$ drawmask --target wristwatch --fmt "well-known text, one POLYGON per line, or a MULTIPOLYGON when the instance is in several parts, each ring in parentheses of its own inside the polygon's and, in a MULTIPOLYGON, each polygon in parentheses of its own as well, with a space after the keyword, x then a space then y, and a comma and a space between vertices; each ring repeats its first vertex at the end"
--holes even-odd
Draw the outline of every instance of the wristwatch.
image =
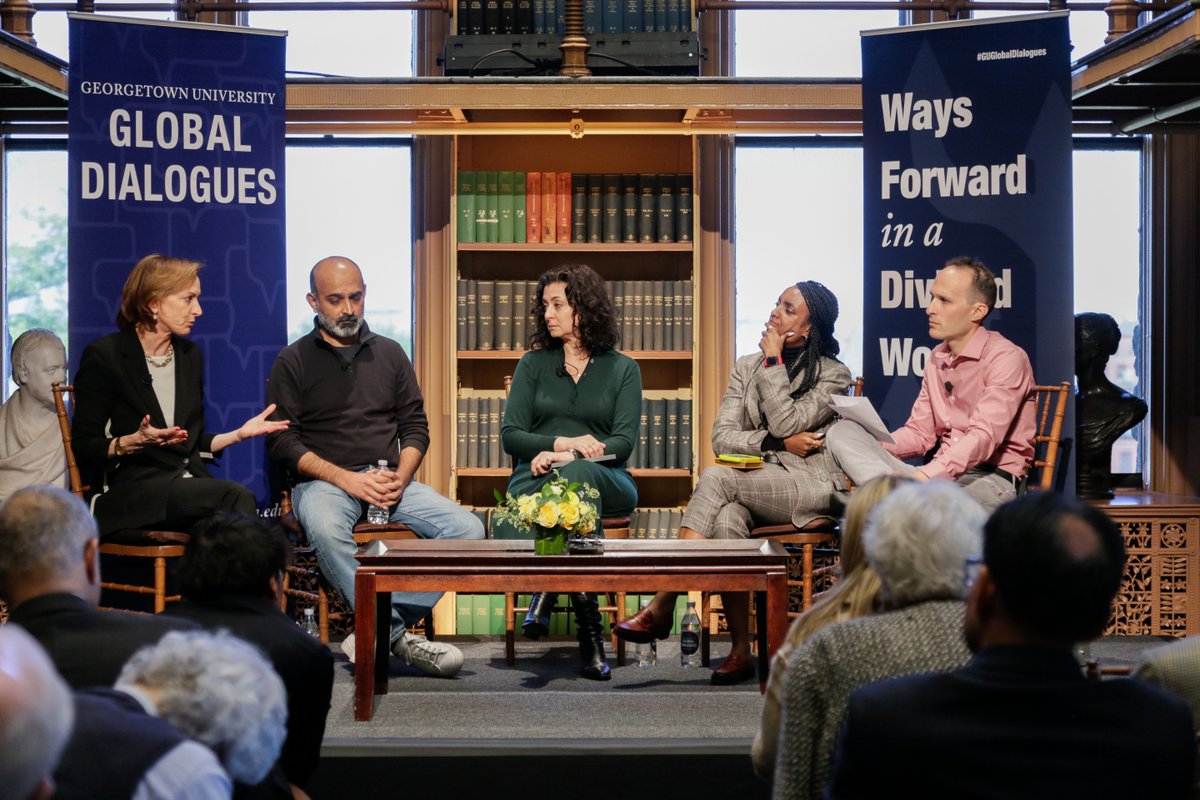
POLYGON ((780 362, 779 357, 775 356, 767 356, 764 361, 764 365, 768 367, 777 366, 780 362))
POLYGON ((569 452, 572 454, 575 460, 581 460, 585 459, 584 454, 580 451, 576 449, 571 449, 569 452))
POLYGON ((118 457, 122 457, 128 454, 129 451, 123 446, 120 435, 114 439, 114 455, 118 457))

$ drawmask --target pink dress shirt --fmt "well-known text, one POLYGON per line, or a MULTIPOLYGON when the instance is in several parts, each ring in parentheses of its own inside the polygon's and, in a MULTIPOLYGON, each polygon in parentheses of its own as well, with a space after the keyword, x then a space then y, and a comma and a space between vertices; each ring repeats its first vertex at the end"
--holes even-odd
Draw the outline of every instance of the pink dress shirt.
POLYGON ((884 443, 884 448, 900 460, 925 454, 939 439, 943 443, 932 461, 919 469, 930 477, 945 477, 953 480, 979 464, 987 463, 1023 478, 1034 456, 1035 416, 1034 378, 1027 354, 1000 334, 980 327, 960 354, 955 357, 944 342, 936 345, 926 366, 920 392, 907 423, 893 434, 895 444, 884 443))

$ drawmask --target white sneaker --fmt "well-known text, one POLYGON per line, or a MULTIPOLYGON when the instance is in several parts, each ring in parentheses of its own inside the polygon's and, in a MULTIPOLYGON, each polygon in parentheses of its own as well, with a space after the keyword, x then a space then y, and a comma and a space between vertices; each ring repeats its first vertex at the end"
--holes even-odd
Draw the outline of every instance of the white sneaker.
POLYGON ((463 654, 457 647, 441 642, 432 642, 422 636, 407 631, 391 645, 393 654, 402 659, 408 664, 431 676, 448 678, 454 676, 461 670, 463 663, 463 654))

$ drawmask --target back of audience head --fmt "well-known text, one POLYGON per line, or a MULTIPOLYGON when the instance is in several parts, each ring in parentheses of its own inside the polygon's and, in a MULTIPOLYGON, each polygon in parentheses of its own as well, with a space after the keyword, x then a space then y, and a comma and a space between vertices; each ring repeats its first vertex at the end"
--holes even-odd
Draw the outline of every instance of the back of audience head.
POLYGON ((0 797, 21 800, 50 797, 54 789, 51 777, 71 732, 74 719, 74 704, 69 690, 38 643, 20 627, 12 624, 0 627, 0 797))
POLYGON ((974 587, 966 624, 968 643, 978 648, 983 627, 1001 619, 1012 634, 1030 643, 1065 645, 1098 637, 1108 622, 1112 602, 1123 578, 1125 554, 1121 535, 1115 524, 1102 512, 1074 498, 1052 493, 1033 492, 1004 504, 993 513, 984 529, 983 567, 974 587))
POLYGON ((983 509, 958 486, 951 481, 936 480, 925 483, 915 483, 897 488, 871 511, 863 539, 867 560, 881 579, 883 600, 890 607, 901 607, 926 600, 963 598, 966 594, 965 569, 967 559, 978 556, 981 550, 981 532, 987 516, 983 509))
POLYGON ((97 527, 85 504, 71 493, 56 487, 40 485, 18 490, 0 505, 0 596, 15 605, 29 598, 53 591, 69 591, 84 593, 93 604, 99 602, 99 572, 97 527))
POLYGON ((256 518, 233 513, 216 513, 196 524, 190 532, 190 538, 176 571, 176 576, 181 594, 189 600, 204 601, 231 595, 258 597, 270 597, 277 591, 282 574, 290 562, 291 548, 286 537, 278 526, 268 524, 256 518))
POLYGON ((160 716, 186 736, 208 746, 235 780, 252 785, 261 782, 277 759, 285 737, 286 697, 284 686, 271 665, 255 647, 227 633, 193 632, 170 632, 157 644, 138 651, 124 667, 115 687, 119 689, 131 687, 148 695, 155 702, 160 716))

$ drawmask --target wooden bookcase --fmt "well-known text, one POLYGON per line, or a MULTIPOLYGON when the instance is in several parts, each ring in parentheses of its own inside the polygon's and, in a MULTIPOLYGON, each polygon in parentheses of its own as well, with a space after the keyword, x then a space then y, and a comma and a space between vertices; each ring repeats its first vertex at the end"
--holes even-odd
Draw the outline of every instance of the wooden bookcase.
MULTIPOLYGON (((543 271, 565 263, 586 263, 607 280, 691 280, 695 299, 702 290, 698 280, 696 234, 699 218, 695 139, 674 135, 625 135, 573 138, 530 135, 465 135, 455 137, 453 153, 455 188, 459 171, 494 171, 644 174, 690 173, 693 179, 693 229, 690 242, 664 243, 490 243, 457 243, 457 196, 452 197, 450 242, 453 254, 447 276, 447 320, 455 320, 459 280, 536 280, 543 271)), ((511 375, 524 350, 465 350, 458 343, 456 325, 446 326, 455 340, 451 352, 449 397, 456 400, 461 390, 502 391, 505 376, 511 375)), ((677 350, 624 351, 640 363, 644 392, 693 390, 698 361, 694 323, 692 345, 677 350)), ((691 428, 692 448, 690 469, 632 469, 639 490, 639 506, 672 506, 686 503, 694 484, 697 457, 698 414, 693 410, 691 428)), ((506 488, 509 468, 464 466, 451 454, 451 496, 464 505, 494 506, 493 490, 506 488)), ((458 441, 458 421, 450 410, 450 443, 458 441)), ((522 319, 528 312, 529 302, 520 313, 522 319)))

